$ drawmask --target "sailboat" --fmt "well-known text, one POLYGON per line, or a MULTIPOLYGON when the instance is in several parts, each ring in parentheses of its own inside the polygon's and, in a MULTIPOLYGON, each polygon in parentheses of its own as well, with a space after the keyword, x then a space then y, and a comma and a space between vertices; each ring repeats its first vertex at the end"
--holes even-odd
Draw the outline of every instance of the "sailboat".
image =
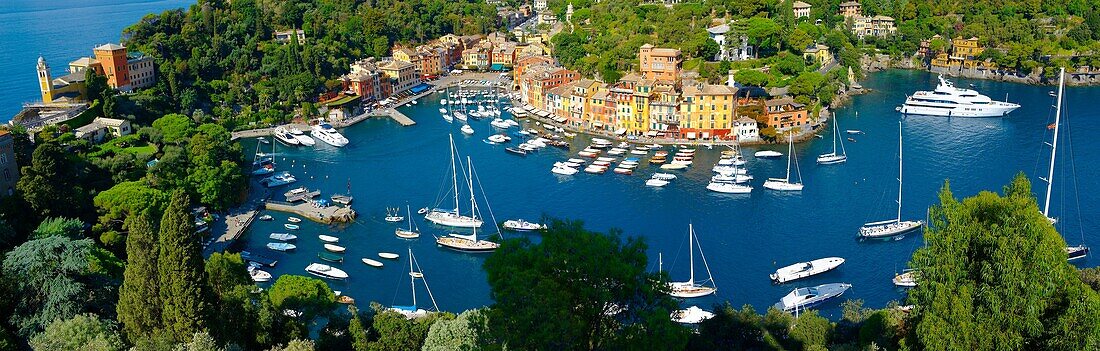
POLYGON ((837 155, 837 148, 839 136, 839 124, 837 119, 835 116, 833 119, 834 132, 833 137, 833 151, 830 153, 822 154, 817 157, 817 163, 823 165, 837 164, 846 162, 847 158, 843 143, 843 141, 840 142, 840 149, 841 153, 837 155))
POLYGON ((431 210, 425 215, 425 219, 433 223, 444 226, 464 228, 479 228, 483 223, 482 219, 477 218, 475 210, 476 205, 472 191, 472 185, 470 186, 471 194, 471 216, 462 215, 459 206, 459 193, 457 173, 458 163, 455 157, 455 146, 453 136, 449 136, 450 142, 451 159, 454 201, 455 206, 453 210, 447 210, 436 208, 431 210))
POLYGON ((796 157, 793 150, 793 130, 791 130, 789 138, 789 145, 787 171, 785 178, 770 178, 764 183, 764 187, 768 189, 780 191, 801 191, 803 187, 800 173, 797 169, 796 157), (797 174, 799 179, 797 183, 792 183, 790 175, 791 165, 793 161, 795 163, 797 174))
POLYGON ((859 236, 862 238, 885 238, 903 234, 913 230, 919 228, 923 225, 923 221, 919 220, 913 221, 901 221, 902 197, 902 167, 903 163, 902 132, 902 122, 899 120, 899 156, 898 197, 897 202, 898 206, 897 213, 897 218, 864 224, 859 230, 859 236))
POLYGON ((717 290, 707 263, 700 247, 699 252, 702 259, 708 275, 708 279, 697 282, 695 280, 694 267, 694 243, 697 239, 693 229, 693 225, 689 224, 689 251, 690 273, 689 280, 682 282, 669 282, 669 295, 680 298, 694 298, 714 294, 717 290), (709 282, 711 286, 705 286, 704 284, 709 282))
MULTIPOLYGON (((408 229, 398 228, 395 231, 395 235, 401 238, 412 239, 419 238, 420 234, 418 228, 415 228, 412 219, 411 215, 408 218, 409 225, 408 229)), ((407 205, 407 212, 411 213, 411 208, 407 205)))
POLYGON ((435 301, 424 275, 413 255, 410 247, 409 251, 410 269, 409 273, 412 297, 412 305, 394 305, 389 310, 399 313, 409 319, 413 319, 423 317, 428 315, 430 311, 418 307, 416 297, 416 280, 419 279, 423 281, 433 306, 433 311, 439 311, 438 306, 435 301))
MULTIPOLYGON (((467 235, 452 233, 446 236, 441 237, 437 237, 436 241, 438 245, 455 250, 459 251, 477 253, 492 252, 501 246, 498 243, 486 240, 478 240, 477 235, 477 228, 480 226, 475 226, 471 234, 467 235)), ((467 163, 469 167, 468 185, 471 196, 471 202, 472 212, 476 215, 477 209, 473 191, 473 169, 472 162, 469 157, 467 163)))
MULTIPOLYGON (((1060 124, 1060 119, 1062 107, 1064 83, 1064 68, 1060 70, 1059 85, 1056 107, 1055 121, 1053 125, 1053 135, 1050 163, 1048 174, 1044 180, 1047 184, 1044 206, 1042 214, 1053 224, 1058 221, 1050 216, 1049 212, 1054 171, 1057 149, 1060 124)), ((1083 244, 1076 246, 1066 246, 1065 250, 1067 257, 1070 261, 1086 257, 1089 252, 1089 248, 1083 244)))

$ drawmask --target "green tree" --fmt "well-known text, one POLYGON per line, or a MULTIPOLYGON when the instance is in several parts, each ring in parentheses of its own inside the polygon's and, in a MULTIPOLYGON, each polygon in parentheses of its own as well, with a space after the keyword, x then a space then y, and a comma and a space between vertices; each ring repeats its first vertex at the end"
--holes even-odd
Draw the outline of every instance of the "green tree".
POLYGON ((335 295, 326 283, 320 280, 308 277, 296 275, 281 275, 269 289, 268 296, 275 308, 279 310, 293 310, 302 312, 301 321, 308 321, 331 310, 335 302, 335 295))
POLYGON ((193 132, 193 125, 191 119, 184 115, 178 114, 169 114, 155 120, 152 125, 155 130, 159 132, 163 139, 163 142, 169 144, 179 144, 186 141, 190 137, 193 132))
POLYGON ((646 271, 645 245, 641 239, 629 238, 624 242, 617 230, 604 234, 586 231, 579 222, 556 221, 537 244, 525 238, 507 240, 484 264, 494 302, 490 314, 496 332, 511 348, 528 349, 601 349, 627 348, 680 349, 687 340, 685 330, 672 322, 667 316, 677 305, 664 291, 664 276, 646 271), (619 313, 607 313, 613 309, 619 313))
POLYGON ((761 87, 766 86, 771 78, 769 75, 760 71, 751 69, 743 69, 737 71, 734 75, 734 80, 744 85, 761 87))
POLYGON ((100 214, 99 223, 109 225, 113 228, 130 216, 135 215, 143 211, 149 211, 148 215, 152 218, 159 218, 168 201, 170 193, 151 187, 146 180, 134 181, 119 183, 99 193, 94 197, 93 202, 100 214))
POLYGON ((925 232, 925 245, 916 251, 909 265, 921 271, 921 283, 909 293, 909 300, 918 306, 914 316, 916 341, 922 348, 988 350, 1007 348, 1029 348, 1049 350, 1096 349, 1100 343, 1100 314, 1100 298, 1080 280, 1075 268, 1066 262, 1065 243, 1050 223, 1039 211, 1027 178, 1020 173, 1003 191, 1002 195, 986 191, 960 201, 954 198, 947 183, 940 192, 940 203, 929 210, 930 226, 925 232))
POLYGON ((467 350, 473 351, 484 350, 491 342, 489 337, 490 333, 488 322, 488 313, 483 309, 473 309, 462 312, 453 320, 441 319, 432 324, 426 336, 421 350, 428 351, 467 350))
POLYGON ((36 335, 29 340, 31 348, 37 351, 66 351, 75 350, 98 351, 108 351, 125 350, 124 345, 117 331, 117 326, 113 321, 101 319, 92 314, 80 314, 66 320, 58 319, 47 326, 43 332, 36 335))
POLYGON ((246 265, 239 254, 221 253, 213 253, 207 260, 205 264, 205 269, 209 285, 213 293, 220 296, 227 293, 238 286, 245 285, 250 285, 252 281, 248 273, 246 265))
POLYGON ((117 306, 118 321, 122 324, 125 336, 132 342, 152 337, 155 331, 161 327, 160 303, 150 303, 150 298, 159 297, 159 279, 157 258, 159 253, 159 242, 156 228, 147 210, 128 218, 126 226, 129 232, 126 240, 127 264, 125 268, 123 283, 119 290, 119 300, 117 306))
POLYGON ((357 308, 353 306, 349 306, 349 312, 353 315, 349 323, 348 331, 352 339, 352 348, 356 351, 369 351, 369 336, 368 331, 364 325, 357 308))
POLYGON ((84 223, 78 219, 56 217, 52 218, 45 218, 33 232, 33 239, 39 239, 54 236, 61 236, 73 239, 81 239, 83 230, 84 223))
POLYGON ((55 319, 68 319, 85 310, 93 295, 88 286, 88 258, 95 244, 89 239, 75 240, 61 236, 54 236, 28 241, 7 253, 3 262, 3 275, 10 284, 15 300, 9 315, 9 322, 18 329, 19 335, 28 336, 41 330, 55 319))
POLYGON ((402 314, 389 310, 381 309, 379 305, 375 304, 375 315, 372 322, 373 333, 377 338, 369 343, 368 350, 375 351, 386 351, 419 350, 423 347, 425 339, 432 325, 439 321, 454 319, 454 315, 449 313, 434 313, 427 316, 409 320, 402 314))
POLYGON ((84 191, 73 162, 69 160, 61 147, 53 143, 43 143, 35 149, 30 165, 22 167, 22 176, 17 183, 16 187, 30 206, 34 215, 44 217, 77 217, 81 214, 86 203, 84 191))
POLYGON ((747 22, 746 35, 761 52, 773 53, 777 50, 780 43, 780 35, 783 29, 773 19, 764 17, 751 17, 747 22))
POLYGON ((159 253, 157 260, 159 279, 159 293, 162 305, 162 318, 163 328, 173 340, 182 341, 207 328, 210 309, 209 297, 199 239, 195 232, 194 222, 190 213, 190 201, 187 195, 181 191, 175 191, 162 218, 159 230, 159 253))
POLYGON ((177 344, 174 351, 223 351, 225 349, 218 346, 216 340, 207 333, 203 332, 199 332, 194 334, 190 340, 184 343, 177 344))
POLYGON ((284 346, 277 346, 270 349, 268 351, 314 351, 314 342, 310 340, 305 340, 297 339, 290 342, 284 346))

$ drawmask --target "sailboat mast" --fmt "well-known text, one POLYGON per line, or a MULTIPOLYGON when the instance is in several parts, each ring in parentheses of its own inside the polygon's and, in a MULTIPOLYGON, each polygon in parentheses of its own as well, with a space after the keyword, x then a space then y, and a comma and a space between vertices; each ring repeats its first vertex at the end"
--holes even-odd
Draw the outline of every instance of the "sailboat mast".
POLYGON ((898 203, 897 220, 899 223, 901 219, 902 199, 902 180, 903 176, 902 169, 903 162, 902 131, 902 123, 903 122, 899 121, 899 155, 898 159, 899 163, 898 190, 898 203))
POLYGON ((453 139, 453 135, 449 135, 450 143, 450 147, 452 168, 452 172, 455 206, 455 213, 459 215, 459 197, 457 183, 457 168, 455 156, 455 147, 453 139))
POLYGON ((833 155, 835 155, 837 150, 837 141, 839 129, 838 128, 836 117, 834 115, 833 119, 834 129, 834 134, 832 139, 833 145, 833 155))
POLYGON ((409 231, 412 231, 412 222, 411 209, 410 205, 407 204, 407 214, 409 221, 409 231))
POLYGON ((1062 68, 1059 74, 1059 82, 1058 97, 1056 105, 1056 113, 1055 117, 1053 139, 1051 143, 1052 147, 1049 170, 1048 172, 1046 193, 1043 211, 1044 216, 1050 218, 1049 213, 1049 208, 1053 181, 1053 177, 1058 141, 1058 136, 1059 132, 1061 108, 1063 95, 1064 83, 1064 68, 1062 68))
POLYGON ((789 134, 788 164, 787 165, 786 180, 789 184, 790 180, 790 176, 791 164, 793 158, 791 153, 793 149, 793 129, 792 129, 789 134))
POLYGON ((470 195, 471 209, 471 217, 475 219, 477 218, 476 203, 474 192, 473 184, 473 171, 472 160, 468 155, 467 167, 469 168, 468 183, 468 187, 470 195))
POLYGON ((415 290, 415 281, 416 277, 413 274, 414 267, 413 260, 413 256, 411 252, 411 247, 408 250, 409 255, 410 267, 410 282, 412 294, 412 298, 414 309, 416 305, 417 306, 415 290))
POLYGON ((689 260, 690 274, 688 284, 693 285, 694 283, 694 258, 693 239, 694 241, 693 225, 689 223, 689 260))

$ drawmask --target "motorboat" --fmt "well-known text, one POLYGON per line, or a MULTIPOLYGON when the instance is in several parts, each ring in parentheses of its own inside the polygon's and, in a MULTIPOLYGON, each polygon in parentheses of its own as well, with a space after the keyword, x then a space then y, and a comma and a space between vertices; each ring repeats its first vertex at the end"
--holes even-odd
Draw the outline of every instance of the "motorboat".
POLYGON ((1082 245, 1076 246, 1069 246, 1065 247, 1065 251, 1067 255, 1067 260, 1071 261, 1082 258, 1086 257, 1089 253, 1089 247, 1082 245))
POLYGON ((460 128, 461 132, 468 135, 472 135, 474 132, 474 130, 470 125, 466 124, 460 128))
POLYGON ((339 238, 334 236, 324 235, 318 235, 318 239, 325 243, 337 243, 339 240, 339 238))
POLYGON ((838 297, 851 288, 851 284, 841 283, 831 283, 812 287, 798 288, 793 290, 781 299, 775 306, 778 309, 788 312, 793 312, 808 309, 818 305, 828 300, 838 297))
POLYGON ((710 295, 716 293, 717 289, 700 246, 698 249, 708 276, 705 280, 695 281, 694 263, 695 243, 698 239, 693 229, 693 225, 689 224, 689 248, 690 276, 688 280, 683 282, 668 282, 669 296, 680 298, 695 298, 710 295))
POLYGON ((645 184, 646 186, 657 187, 663 187, 670 183, 668 182, 670 181, 659 179, 652 178, 648 180, 647 180, 645 184))
POLYGON ((328 123, 319 119, 317 124, 311 126, 311 135, 321 141, 333 146, 338 147, 346 146, 350 141, 347 139, 328 123))
POLYGON ((626 149, 616 148, 612 148, 607 151, 608 156, 609 155, 621 155, 627 152, 627 150, 626 149))
POLYGON ((297 217, 288 217, 287 220, 288 222, 293 223, 298 223, 302 222, 302 219, 297 217))
POLYGON ((521 149, 518 147, 506 147, 505 150, 506 152, 514 154, 520 156, 526 156, 527 152, 526 150, 521 149))
POLYGON ((613 169, 613 172, 617 174, 628 175, 632 175, 633 171, 631 168, 625 168, 617 167, 613 169))
POLYGON ((262 144, 270 144, 270 141, 267 139, 263 137, 257 137, 256 140, 262 144))
POLYGON ((379 268, 383 267, 383 263, 379 261, 373 259, 367 258, 362 258, 361 260, 363 263, 373 267, 379 268))
POLYGON ((918 281, 919 271, 912 269, 905 269, 901 274, 896 274, 892 281, 895 286, 905 288, 910 288, 918 286, 918 281))
POLYGON ((616 158, 612 157, 599 157, 595 160, 603 162, 611 162, 616 160, 616 158))
POLYGON ((518 219, 516 220, 507 220, 503 222, 503 228, 508 230, 519 231, 534 231, 543 230, 547 229, 547 226, 542 224, 528 222, 522 219, 518 219))
POLYGON ((918 91, 907 97, 903 105, 896 107, 897 111, 903 114, 908 114, 951 117, 1003 117, 1017 109, 1021 105, 1004 101, 996 101, 971 89, 958 88, 940 74, 938 86, 932 91, 918 91))
POLYGON ((293 183, 297 181, 295 177, 288 172, 284 171, 284 172, 279 173, 260 180, 261 184, 268 188, 272 188, 277 187, 284 185, 293 183))
POLYGON ((282 242, 276 243, 269 243, 265 245, 269 249, 277 251, 290 251, 296 249, 296 245, 288 243, 282 242))
POLYGON ((323 247, 327 250, 331 252, 338 253, 342 253, 346 251, 346 248, 344 247, 333 244, 323 244, 323 247))
POLYGON ((677 178, 678 177, 674 174, 666 173, 654 173, 651 178, 653 179, 668 180, 672 180, 677 178))
POLYGON ((270 215, 263 215, 258 218, 258 219, 262 221, 272 221, 273 219, 274 218, 270 215))
POLYGON ((864 224, 859 230, 859 238, 887 238, 901 235, 919 228, 923 227, 923 221, 919 220, 901 220, 902 204, 902 183, 903 176, 902 167, 903 163, 902 132, 902 124, 899 120, 899 152, 898 156, 899 165, 897 211, 897 217, 892 219, 868 223, 864 224))
POLYGON ((806 262, 797 263, 784 267, 780 268, 769 276, 774 283, 780 284, 807 277, 827 272, 836 268, 845 262, 844 258, 836 257, 827 257, 806 262))
POLYGON ((315 146, 315 140, 311 137, 307 135, 302 131, 296 128, 291 127, 287 129, 290 133, 301 145, 308 146, 315 146))
POLYGON ((588 151, 588 149, 586 149, 579 152, 578 153, 579 156, 593 158, 597 157, 598 153, 598 151, 588 151))
POLYGON ((306 272, 319 277, 336 280, 343 280, 349 277, 347 273, 337 268, 328 265, 317 263, 310 263, 305 269, 306 272))
POLYGON ((504 135, 500 134, 495 134, 490 136, 486 139, 488 140, 495 143, 502 143, 506 142, 511 139, 504 135))
POLYGON ((667 170, 680 170, 688 168, 688 164, 674 163, 670 163, 668 164, 664 164, 660 166, 660 169, 667 170))
POLYGON ((783 156, 783 154, 779 152, 770 150, 761 150, 763 151, 758 151, 754 153, 754 157, 759 158, 777 158, 783 156))
POLYGON ((562 165, 563 166, 556 166, 551 169, 551 172, 555 174, 564 175, 573 175, 577 173, 579 171, 575 168, 566 166, 562 165))
MULTIPOLYGON (((453 122, 454 118, 451 114, 446 113, 442 113, 441 115, 444 120, 449 123, 453 122)), ((457 111, 456 112, 457 114, 457 111)))
POLYGON ((585 172, 595 174, 601 174, 606 172, 607 168, 608 167, 596 165, 588 165, 584 170, 585 172))
POLYGON ((511 127, 511 125, 500 118, 497 118, 490 122, 491 127, 492 126, 501 129, 507 129, 511 127))
POLYGON ((282 241, 292 241, 297 239, 297 236, 293 234, 285 233, 271 233, 269 236, 270 239, 282 241))
POLYGON ((747 194, 751 192, 753 188, 749 185, 727 182, 710 182, 706 187, 708 190, 720 193, 733 194, 747 194))
POLYGON ((258 267, 250 264, 247 268, 247 272, 248 272, 252 280, 257 283, 266 282, 270 281, 272 279, 272 275, 268 272, 262 270, 258 267))
POLYGON ((275 166, 269 163, 261 166, 252 171, 251 174, 255 176, 262 176, 271 174, 275 172, 275 166))
POLYGON ((272 136, 278 141, 288 145, 295 146, 302 144, 296 139, 294 135, 289 132, 285 127, 278 127, 273 130, 272 136))
POLYGON ((684 324, 698 324, 715 316, 713 312, 706 311, 697 306, 688 307, 690 308, 673 311, 670 315, 671 320, 677 323, 684 324))
POLYGON ((610 165, 610 161, 603 161, 597 160, 592 163, 592 165, 604 167, 609 167, 610 165))
POLYGON ((288 224, 284 224, 284 228, 288 230, 296 230, 300 229, 300 226, 295 224, 291 224, 287 223, 288 224))

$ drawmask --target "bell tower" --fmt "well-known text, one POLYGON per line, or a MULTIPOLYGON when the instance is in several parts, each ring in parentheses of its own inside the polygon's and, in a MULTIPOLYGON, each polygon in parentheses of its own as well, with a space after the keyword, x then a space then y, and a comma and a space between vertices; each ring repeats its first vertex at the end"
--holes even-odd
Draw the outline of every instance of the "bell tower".
POLYGON ((53 85, 49 67, 43 57, 39 56, 37 63, 37 71, 41 94, 43 103, 48 103, 52 102, 53 96, 53 85))

